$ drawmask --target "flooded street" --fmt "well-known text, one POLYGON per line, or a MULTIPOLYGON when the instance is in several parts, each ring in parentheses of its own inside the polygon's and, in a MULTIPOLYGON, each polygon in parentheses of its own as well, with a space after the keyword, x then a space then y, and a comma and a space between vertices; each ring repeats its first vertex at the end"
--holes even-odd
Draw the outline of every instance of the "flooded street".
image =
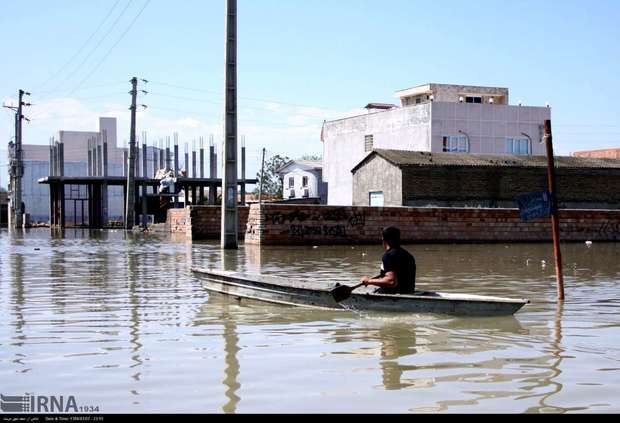
POLYGON ((79 404, 98 405, 102 413, 183 413, 356 412, 373 413, 433 412, 620 412, 620 243, 563 244, 566 302, 558 307, 551 244, 419 245, 407 246, 418 262, 418 289, 531 299, 531 303, 511 318, 462 318, 433 315, 375 314, 312 310, 234 300, 206 292, 189 270, 190 264, 303 278, 326 284, 358 281, 360 276, 377 274, 382 252, 380 246, 315 247, 243 247, 238 251, 222 253, 217 243, 186 243, 184 237, 127 234, 123 232, 66 230, 63 236, 41 229, 18 234, 0 231, 0 377, 3 395, 74 395, 79 404))

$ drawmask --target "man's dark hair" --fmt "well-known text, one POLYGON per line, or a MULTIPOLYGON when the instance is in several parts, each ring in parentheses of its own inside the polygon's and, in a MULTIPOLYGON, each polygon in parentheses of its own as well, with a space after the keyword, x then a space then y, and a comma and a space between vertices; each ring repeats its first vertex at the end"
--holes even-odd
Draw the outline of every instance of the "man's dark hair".
POLYGON ((395 227, 388 227, 383 229, 382 234, 383 240, 391 247, 400 247, 400 230, 395 227))

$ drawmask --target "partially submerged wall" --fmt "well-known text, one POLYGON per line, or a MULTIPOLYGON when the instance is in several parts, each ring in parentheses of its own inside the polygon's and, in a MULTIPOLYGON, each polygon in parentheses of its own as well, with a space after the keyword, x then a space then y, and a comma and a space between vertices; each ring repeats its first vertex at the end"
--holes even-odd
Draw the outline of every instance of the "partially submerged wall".
MULTIPOLYGON (((264 204, 251 206, 247 223, 245 242, 251 244, 274 245, 322 245, 345 244, 369 244, 381 242, 381 229, 388 226, 400 227, 403 242, 456 243, 497 242, 539 242, 551 240, 551 226, 548 218, 528 222, 522 221, 517 209, 437 208, 378 207, 358 207, 264 204)), ((620 241, 620 210, 561 210, 560 215, 561 240, 566 241, 620 241)))
MULTIPOLYGON (((187 237, 193 240, 199 240, 220 239, 221 229, 221 206, 189 206, 182 209, 168 209, 167 222, 169 229, 172 233, 185 233, 187 237)), ((246 226, 248 218, 249 206, 238 207, 239 229, 239 238, 243 240, 246 230, 246 226)))

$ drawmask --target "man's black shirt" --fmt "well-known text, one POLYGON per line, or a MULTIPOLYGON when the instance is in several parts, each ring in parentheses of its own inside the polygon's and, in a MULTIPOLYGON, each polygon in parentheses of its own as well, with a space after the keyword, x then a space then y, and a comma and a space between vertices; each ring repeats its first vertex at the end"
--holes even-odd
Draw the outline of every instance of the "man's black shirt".
POLYGON ((384 277, 387 272, 395 272, 397 285, 394 287, 381 287, 377 292, 386 294, 411 293, 415 292, 416 263, 414 257, 407 251, 400 247, 395 247, 388 250, 383 256, 382 261, 381 277, 384 277))

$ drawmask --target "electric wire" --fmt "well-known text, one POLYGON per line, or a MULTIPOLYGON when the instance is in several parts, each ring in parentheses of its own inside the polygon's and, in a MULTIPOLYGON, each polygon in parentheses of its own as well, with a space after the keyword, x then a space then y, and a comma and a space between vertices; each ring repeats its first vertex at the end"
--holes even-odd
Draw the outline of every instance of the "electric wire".
POLYGON ((92 76, 105 61, 114 49, 122 40, 129 31, 133 26, 138 19, 149 4, 150 4, 151 0, 146 0, 146 1, 138 13, 134 18, 129 25, 117 40, 106 53, 103 57, 86 77, 79 83, 77 87, 73 89, 70 93, 71 94, 77 90, 82 84, 92 76))
POLYGON ((75 60, 94 37, 99 31, 103 26, 108 19, 112 14, 121 0, 116 0, 103 19, 99 24, 95 30, 81 46, 73 56, 66 62, 55 72, 53 72, 39 88, 40 89, 44 87, 57 76, 65 70, 69 64, 70 64, 75 60))

